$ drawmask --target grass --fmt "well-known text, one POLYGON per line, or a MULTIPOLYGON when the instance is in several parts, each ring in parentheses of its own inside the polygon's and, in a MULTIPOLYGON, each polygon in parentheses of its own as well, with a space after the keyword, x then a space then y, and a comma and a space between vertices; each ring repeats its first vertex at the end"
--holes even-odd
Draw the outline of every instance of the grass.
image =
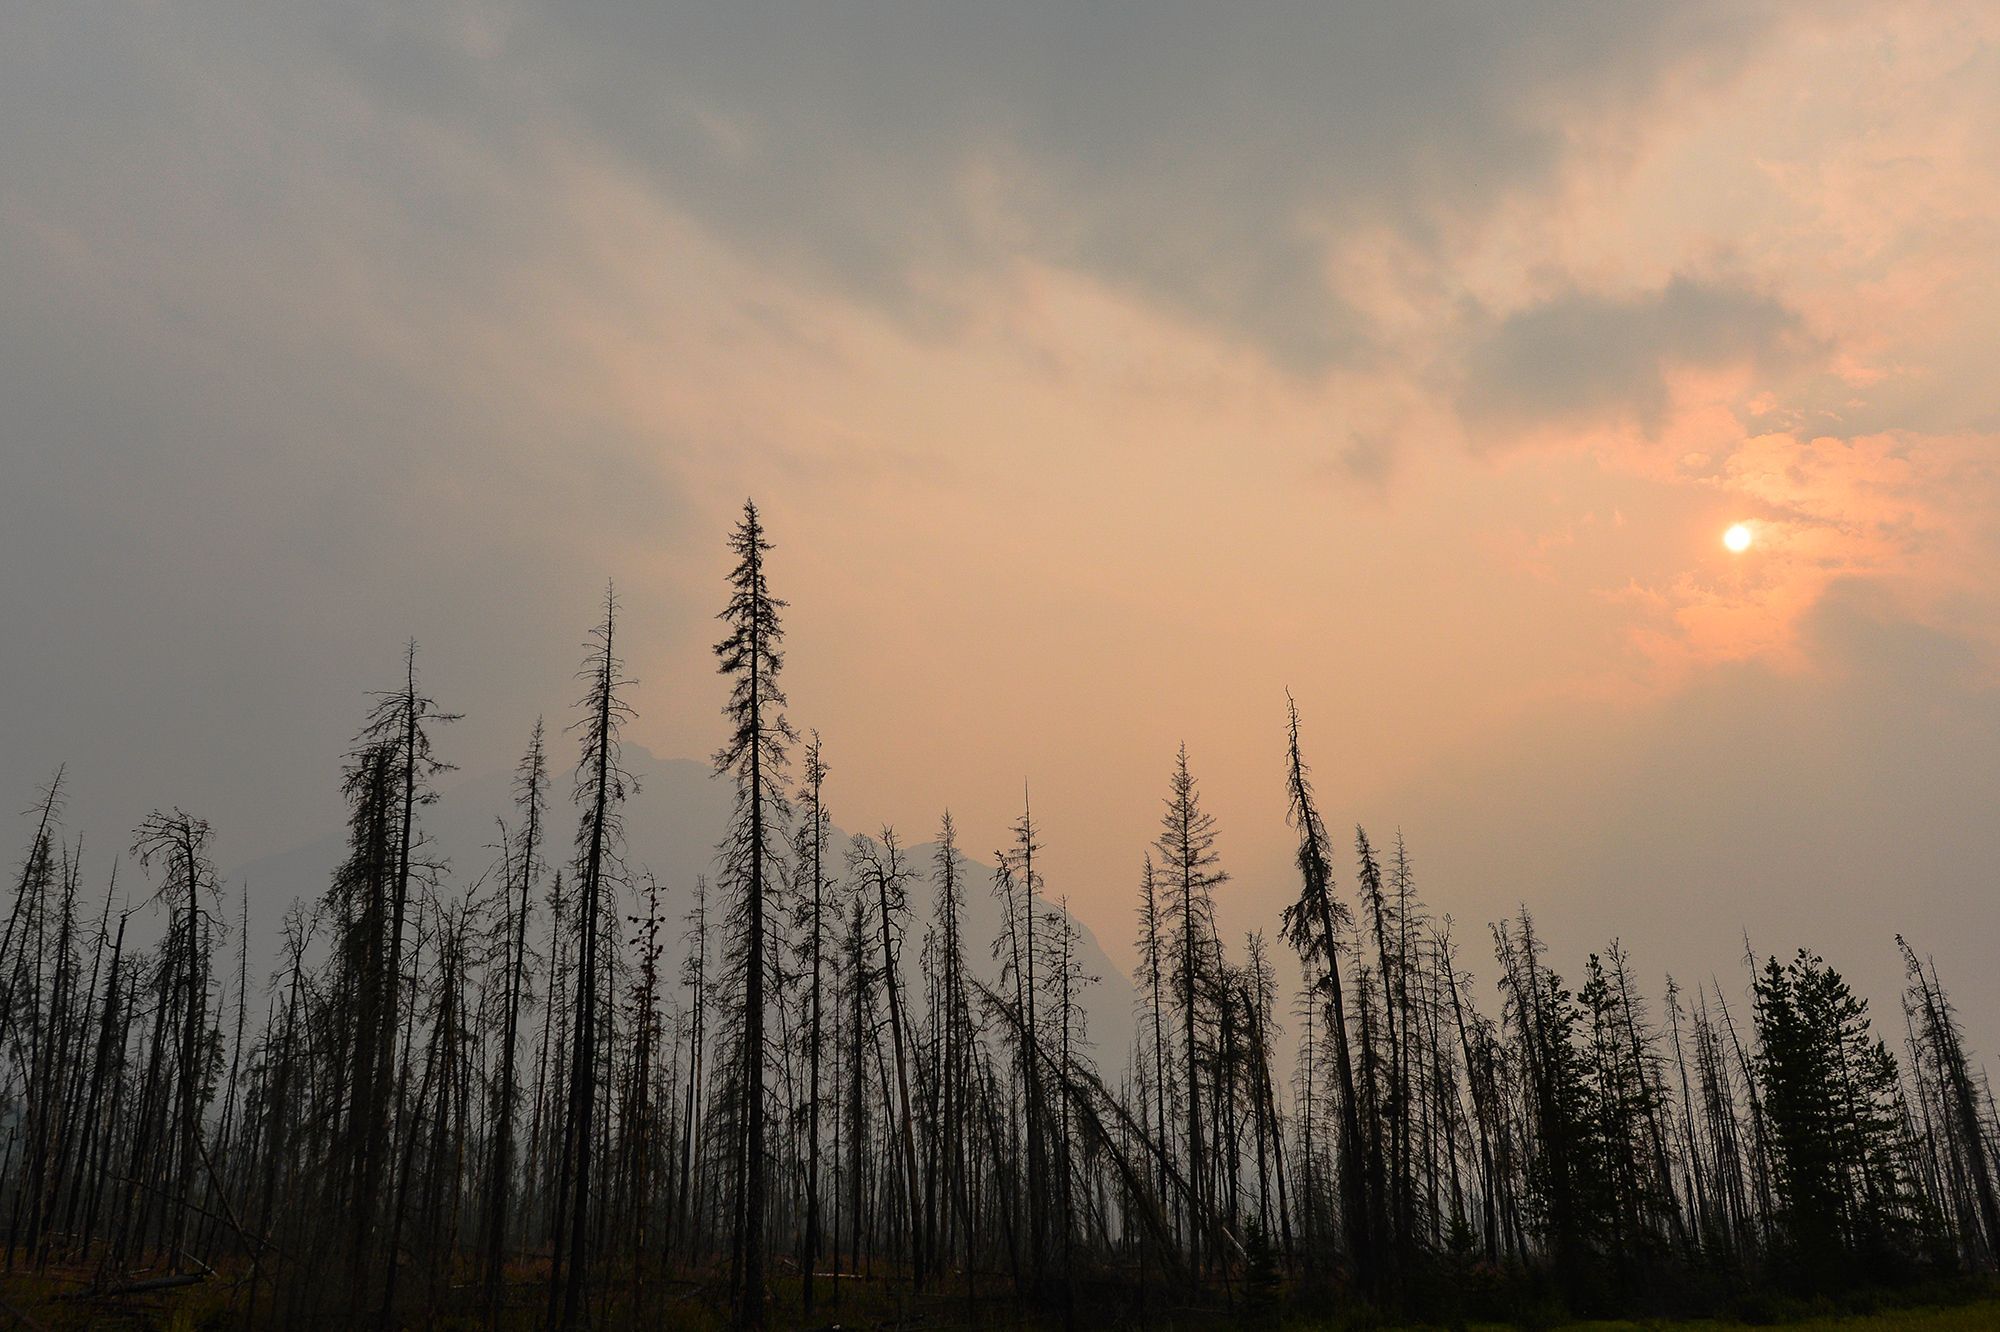
MULTIPOLYGON (((1885 1309, 1862 1313, 1809 1313, 1755 1322, 1708 1318, 1564 1321, 1541 1327, 1538 1332, 1763 1332, 1774 1327, 1789 1332, 1995 1332, 2000 1329, 2000 1299, 1987 1298, 1965 1303, 1885 1309)), ((1464 1325, 1463 1332, 1520 1332, 1523 1323, 1472 1322, 1464 1325)), ((1286 1326, 1286 1332, 1329 1332, 1340 1324, 1308 1323, 1286 1326)), ((1427 1328, 1378 1328, 1375 1332, 1442 1332, 1435 1324, 1427 1328)))
MULTIPOLYGON (((2000 1301, 1989 1300, 1963 1305, 1886 1310, 1869 1313, 1819 1315, 1777 1324, 1793 1332, 1993 1332, 2000 1327, 2000 1301)), ((1564 1324, 1565 1332, 1650 1332, 1654 1329, 1683 1329, 1687 1332, 1746 1332, 1754 1328, 1769 1328, 1775 1324, 1755 1324, 1733 1321, 1697 1320, 1639 1321, 1617 1320, 1564 1324)))

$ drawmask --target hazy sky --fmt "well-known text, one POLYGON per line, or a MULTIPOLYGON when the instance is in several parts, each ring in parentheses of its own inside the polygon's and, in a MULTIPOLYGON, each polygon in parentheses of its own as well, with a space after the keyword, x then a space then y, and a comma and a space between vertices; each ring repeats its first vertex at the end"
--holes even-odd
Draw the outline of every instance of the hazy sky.
POLYGON ((837 819, 927 832, 948 802, 977 852, 994 845, 1031 780, 1052 883, 1122 959, 1132 891, 1176 745, 1184 740, 1222 830, 1225 926, 1270 928, 1291 887, 1280 768, 1285 688, 1298 696, 1330 822, 1407 834, 1425 892, 1490 975, 1483 924, 1524 898, 1546 918, 1562 971, 1620 932, 1647 973, 1727 971, 1743 947, 1816 946, 1890 1004, 1896 929, 1937 955, 1987 1050, 2000 1043, 2000 979, 1985 975, 2000 919, 2000 9, 1984 4, 728 4, 116 4, 12 5, 0 26, 0 754, 15 807, 60 760, 73 765, 76 824, 107 854, 154 803, 211 817, 229 864, 288 848, 337 827, 338 757, 414 634, 435 693, 468 716, 440 744, 469 774, 509 764, 538 710, 567 721, 572 671, 604 577, 620 582, 640 739, 656 753, 706 756, 721 738, 712 647, 727 527, 747 493, 765 509, 789 616, 793 718, 825 733, 837 819), (1739 520, 1755 534, 1740 556, 1719 540, 1739 520))

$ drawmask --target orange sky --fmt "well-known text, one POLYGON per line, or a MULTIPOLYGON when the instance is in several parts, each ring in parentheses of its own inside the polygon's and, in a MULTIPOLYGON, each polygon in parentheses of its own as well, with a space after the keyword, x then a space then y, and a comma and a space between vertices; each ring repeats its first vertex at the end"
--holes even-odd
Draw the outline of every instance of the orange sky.
MULTIPOLYGON (((1473 930, 1524 896, 1551 916, 1572 955, 1621 929, 1653 966, 1726 967, 1747 927, 1777 948, 1812 942, 1883 988, 1898 927, 1971 985, 1994 927, 1996 632, 2000 301, 2000 15, 1975 4, 1522 8, 1237 9, 1169 15, 1147 6, 732 11, 462 3, 425 12, 369 3, 257 14, 133 5, 12 16, 0 48, 0 591, 10 624, 0 742, 21 792, 63 757, 104 822, 128 827, 154 802, 204 808, 244 860, 320 834, 332 816, 335 759, 408 633, 423 639, 435 688, 469 717, 451 743, 468 773, 504 766, 538 709, 557 714, 601 578, 623 587, 642 741, 660 754, 708 754, 722 697, 709 658, 728 521, 747 493, 765 508, 791 631, 794 719, 825 734, 842 821, 927 830, 947 802, 976 850, 998 839, 1027 779, 1048 827, 1050 879, 1121 959, 1131 890, 1176 745, 1186 741, 1238 875, 1224 923, 1269 929, 1288 890, 1279 761, 1285 689, 1298 696, 1332 820, 1407 830, 1431 901, 1473 930), (1719 544, 1733 521, 1756 533, 1742 556, 1719 544)), ((2000 1031, 2000 982, 1980 983, 1987 1031, 2000 1031)))

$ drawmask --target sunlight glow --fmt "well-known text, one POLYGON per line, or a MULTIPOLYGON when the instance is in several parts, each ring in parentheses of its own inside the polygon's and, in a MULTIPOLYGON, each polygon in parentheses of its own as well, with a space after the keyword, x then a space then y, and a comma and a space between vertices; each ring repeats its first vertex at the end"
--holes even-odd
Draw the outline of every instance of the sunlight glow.
POLYGON ((1752 543, 1753 535, 1751 528, 1745 523, 1736 523, 1727 529, 1723 536, 1723 543, 1731 552, 1741 553, 1747 550, 1752 543))

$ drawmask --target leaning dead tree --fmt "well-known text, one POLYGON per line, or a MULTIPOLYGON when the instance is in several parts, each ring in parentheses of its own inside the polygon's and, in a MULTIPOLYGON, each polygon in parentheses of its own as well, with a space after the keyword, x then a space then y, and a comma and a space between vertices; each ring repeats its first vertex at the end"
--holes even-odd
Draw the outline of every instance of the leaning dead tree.
POLYGON ((174 807, 143 820, 127 857, 103 856, 66 827, 61 771, 28 804, 0 907, 0 1176, 10 1304, 60 1282, 79 1301, 119 1302, 206 1287, 201 1305, 242 1326, 658 1327, 699 1303, 739 1325, 833 1319, 1114 1321, 1371 1308, 1422 1320, 1714 1306, 1718 1291, 1831 1293, 1994 1273, 2000 1257, 2000 1127, 1989 1080, 1935 962, 1900 940, 1906 982, 1890 1033, 1832 965, 1812 952, 1744 957, 1744 971, 1653 989, 1627 940, 1564 959, 1526 907, 1489 926, 1490 952, 1425 899, 1417 855, 1402 837, 1331 836, 1292 706, 1273 740, 1271 813, 1296 834, 1295 893, 1277 923, 1299 966, 1296 994, 1259 921, 1221 929, 1221 843, 1184 748, 1172 758, 1156 836, 1140 847, 1131 1047, 1099 1049, 1092 941, 1063 896, 1062 854, 1025 798, 987 866, 967 858, 952 814, 923 847, 890 829, 835 842, 829 765, 813 731, 793 773, 775 544, 748 503, 733 531, 717 662, 726 683, 716 773, 734 798, 713 875, 681 884, 625 862, 623 729, 632 718, 624 613, 607 587, 582 667, 571 805, 552 800, 544 732, 537 724, 501 809, 464 811, 499 828, 485 862, 448 864, 430 838, 450 714, 425 692, 410 644, 393 687, 372 696, 338 774, 346 838, 323 890, 281 911, 277 956, 256 955, 254 885, 221 882, 211 826, 174 807))

